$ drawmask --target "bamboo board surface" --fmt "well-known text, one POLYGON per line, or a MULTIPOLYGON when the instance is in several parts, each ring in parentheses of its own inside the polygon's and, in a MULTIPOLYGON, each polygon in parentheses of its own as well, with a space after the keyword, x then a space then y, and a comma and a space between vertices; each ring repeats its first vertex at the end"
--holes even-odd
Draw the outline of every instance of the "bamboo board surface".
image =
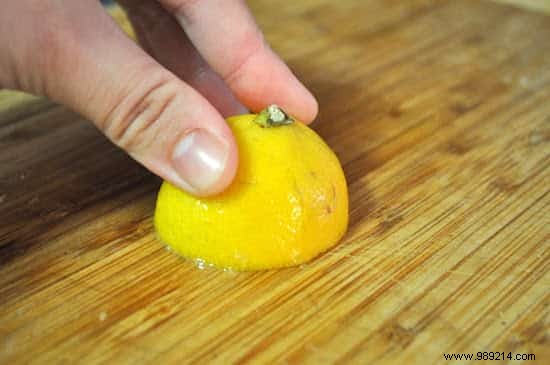
POLYGON ((64 108, 42 99, 0 90, 0 364, 137 364, 226 363, 305 364, 425 364, 466 363, 445 360, 442 354, 496 351, 535 355, 537 360, 495 362, 504 363, 548 364, 550 360, 549 308, 550 220, 550 17, 488 1, 350 1, 306 0, 297 2, 260 0, 249 2, 270 42, 320 100, 321 112, 314 126, 342 160, 350 191, 350 228, 342 243, 311 263, 298 268, 254 273, 237 273, 198 268, 166 251, 156 239, 151 221, 159 181, 108 142, 91 124, 64 108))

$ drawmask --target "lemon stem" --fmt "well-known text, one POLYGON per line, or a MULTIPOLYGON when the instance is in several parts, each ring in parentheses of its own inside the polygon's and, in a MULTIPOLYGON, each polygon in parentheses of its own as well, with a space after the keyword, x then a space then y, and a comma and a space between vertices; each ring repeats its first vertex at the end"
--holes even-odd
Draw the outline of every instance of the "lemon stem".
POLYGON ((291 124, 295 121, 290 117, 277 105, 274 104, 269 106, 260 112, 253 121, 263 127, 274 127, 291 124))

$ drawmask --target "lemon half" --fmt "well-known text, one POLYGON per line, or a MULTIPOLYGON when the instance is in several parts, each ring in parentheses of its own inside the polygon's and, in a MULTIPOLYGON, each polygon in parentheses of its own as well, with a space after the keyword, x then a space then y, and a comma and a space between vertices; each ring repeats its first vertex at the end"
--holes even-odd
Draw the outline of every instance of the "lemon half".
POLYGON ((293 266, 309 261, 338 242, 346 231, 348 222, 348 195, 346 182, 340 163, 332 151, 316 133, 304 124, 289 118, 278 106, 271 106, 257 115, 250 114, 232 117, 227 119, 236 139, 239 150, 239 166, 235 179, 226 191, 215 196, 204 198, 197 198, 166 182, 162 184, 157 200, 155 215, 155 226, 160 239, 178 253, 187 258, 200 260, 218 267, 236 270, 259 270, 293 266))

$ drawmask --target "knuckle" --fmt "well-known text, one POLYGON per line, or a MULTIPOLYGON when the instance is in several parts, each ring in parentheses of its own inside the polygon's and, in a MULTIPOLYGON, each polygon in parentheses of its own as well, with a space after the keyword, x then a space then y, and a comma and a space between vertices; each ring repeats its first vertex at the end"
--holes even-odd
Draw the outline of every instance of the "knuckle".
POLYGON ((175 81, 171 77, 162 76, 155 78, 149 78, 136 86, 127 94, 119 98, 115 106, 107 115, 100 127, 109 138, 120 147, 128 151, 137 150, 145 148, 153 142, 162 126, 162 122, 176 100, 178 93, 175 81))
POLYGON ((240 78, 245 71, 248 64, 253 59, 260 53, 264 51, 266 44, 264 37, 255 30, 250 30, 252 31, 245 32, 236 43, 235 49, 238 50, 235 54, 234 59, 229 63, 227 69, 222 73, 222 78, 230 85, 240 78))

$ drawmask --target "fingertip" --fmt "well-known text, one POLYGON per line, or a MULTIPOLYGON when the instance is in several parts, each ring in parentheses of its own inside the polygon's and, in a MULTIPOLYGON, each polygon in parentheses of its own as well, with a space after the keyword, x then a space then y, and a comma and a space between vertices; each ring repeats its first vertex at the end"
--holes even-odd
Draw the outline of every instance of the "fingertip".
POLYGON ((198 196, 211 196, 219 194, 226 190, 231 185, 237 174, 238 168, 238 159, 239 161, 238 149, 233 137, 230 142, 228 140, 229 145, 227 159, 223 171, 220 175, 220 177, 210 188, 203 191, 198 194, 198 196))
POLYGON ((238 150, 232 135, 227 138, 223 136, 218 137, 222 147, 215 146, 217 142, 205 147, 204 136, 205 130, 199 129, 188 132, 186 137, 179 139, 171 152, 163 153, 151 153, 151 151, 127 151, 129 155, 156 175, 178 188, 196 197, 207 197, 220 194, 230 186, 237 174, 239 157, 238 150), (221 162, 215 162, 218 157, 216 150, 221 150, 223 155, 221 162))
POLYGON ((295 81, 287 83, 287 92, 282 93, 266 100, 276 100, 272 102, 278 105, 288 114, 292 116, 304 124, 308 124, 312 123, 318 114, 319 109, 319 105, 316 99, 313 95, 299 80, 295 78, 295 81))
POLYGON ((206 126, 187 131, 179 138, 174 147, 171 158, 171 163, 179 178, 179 186, 195 196, 210 196, 220 193, 230 185, 236 174, 238 156, 234 139, 230 132, 209 130, 206 126))
MULTIPOLYGON (((277 58, 279 62, 281 71, 280 79, 283 82, 278 86, 282 89, 284 86, 284 92, 282 92, 280 96, 283 100, 281 107, 288 103, 287 112, 295 117, 302 122, 308 124, 312 122, 316 117, 318 113, 319 107, 318 103, 315 97, 312 93, 299 79, 283 61, 277 55, 273 53, 273 56, 277 58), (282 76, 285 72, 288 76, 286 77, 282 76)), ((277 89, 271 91, 276 94, 277 89)))
POLYGON ((295 116, 301 121, 306 124, 312 123, 318 114, 319 110, 319 105, 317 100, 312 93, 307 90, 304 85, 300 83, 300 85, 303 90, 301 92, 303 96, 299 99, 301 100, 300 105, 295 107, 296 111, 295 116))
POLYGON ((252 110, 258 112, 270 104, 277 104, 290 115, 307 124, 311 123, 317 115, 319 107, 317 101, 313 95, 282 60, 271 49, 266 52, 261 52, 257 54, 254 60, 249 62, 246 68, 229 80, 229 85, 241 102, 252 110))

